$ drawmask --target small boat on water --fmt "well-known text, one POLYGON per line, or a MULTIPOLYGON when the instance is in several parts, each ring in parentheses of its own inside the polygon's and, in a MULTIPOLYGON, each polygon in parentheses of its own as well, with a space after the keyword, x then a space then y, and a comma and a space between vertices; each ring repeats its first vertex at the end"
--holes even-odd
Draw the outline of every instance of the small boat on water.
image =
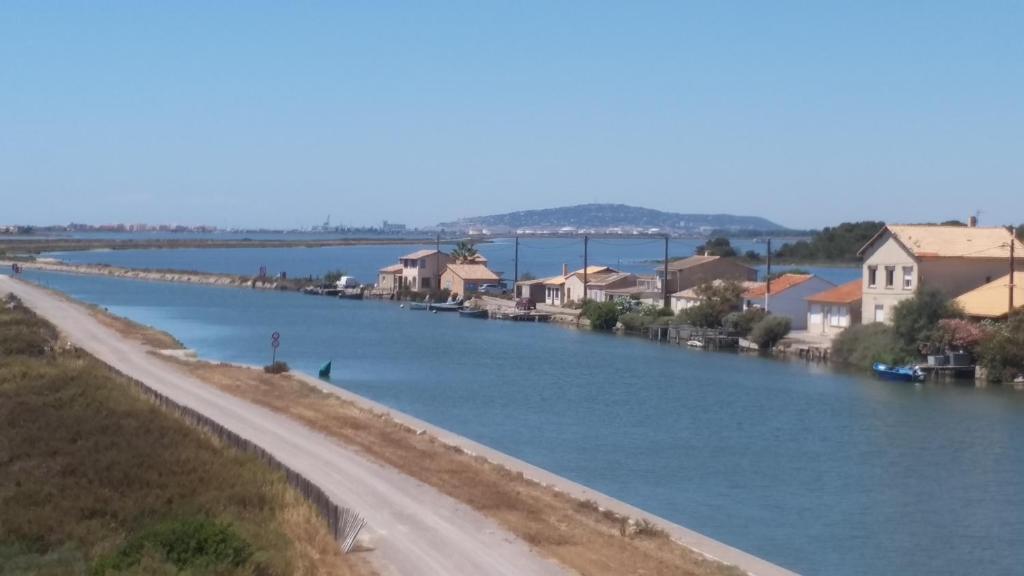
POLYGON ((463 304, 460 302, 449 302, 451 303, 428 304, 428 310, 442 312, 455 312, 463 310, 463 304))
POLYGON ((917 366, 905 366, 901 367, 888 365, 883 363, 875 363, 873 366, 873 372, 880 378, 890 380, 909 382, 922 382, 925 378, 925 373, 917 366))
POLYGON ((488 319, 488 310, 484 309, 463 309, 459 311, 460 317, 471 318, 488 319))
POLYGON ((430 303, 418 302, 413 302, 408 305, 408 309, 413 310, 428 310, 430 306, 430 303))
POLYGON ((699 340, 693 339, 688 341, 687 340, 686 344, 691 347, 698 348, 703 348, 704 346, 703 342, 699 340))
POLYGON ((321 379, 329 379, 330 377, 332 365, 332 361, 328 361, 319 368, 318 375, 321 379))
POLYGON ((362 290, 358 288, 353 289, 339 289, 337 292, 337 297, 340 299, 363 299, 364 294, 362 290))

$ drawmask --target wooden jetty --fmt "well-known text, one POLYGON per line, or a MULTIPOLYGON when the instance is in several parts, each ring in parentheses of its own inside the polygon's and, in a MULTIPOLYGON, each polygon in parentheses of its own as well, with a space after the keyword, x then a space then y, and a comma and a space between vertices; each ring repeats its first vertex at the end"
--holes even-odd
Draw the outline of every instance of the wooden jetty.
POLYGON ((547 322, 551 320, 551 314, 532 311, 496 310, 490 310, 490 319, 516 321, 539 322, 547 322))
POLYGON ((685 325, 661 325, 646 328, 648 339, 655 341, 695 346, 693 343, 699 343, 700 348, 707 350, 738 349, 739 345, 739 337, 718 329, 701 328, 685 325))

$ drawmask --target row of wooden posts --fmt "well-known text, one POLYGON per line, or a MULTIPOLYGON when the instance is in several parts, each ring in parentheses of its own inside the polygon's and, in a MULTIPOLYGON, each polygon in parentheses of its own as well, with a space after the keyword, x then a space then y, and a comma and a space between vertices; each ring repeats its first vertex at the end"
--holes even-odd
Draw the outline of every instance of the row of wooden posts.
POLYGON ((253 454, 272 467, 283 472, 289 484, 313 505, 326 523, 333 537, 344 553, 350 552, 354 546, 356 538, 366 522, 358 513, 333 501, 325 491, 300 473, 290 468, 261 447, 192 408, 182 405, 138 381, 134 381, 141 393, 163 409, 184 419, 188 424, 212 434, 227 444, 241 451, 253 454))

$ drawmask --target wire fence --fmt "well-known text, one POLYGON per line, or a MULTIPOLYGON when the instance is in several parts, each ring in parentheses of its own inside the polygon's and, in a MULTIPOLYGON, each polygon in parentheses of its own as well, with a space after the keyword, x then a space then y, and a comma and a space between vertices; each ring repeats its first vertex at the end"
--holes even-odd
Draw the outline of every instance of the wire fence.
POLYGON ((366 522, 358 513, 337 503, 321 488, 299 472, 289 467, 261 447, 194 409, 180 404, 161 393, 150 388, 140 381, 132 379, 140 393, 162 409, 181 418, 190 425, 211 434, 236 449, 254 455, 274 469, 281 471, 289 484, 314 506, 343 552, 347 554, 351 551, 359 534, 366 522))

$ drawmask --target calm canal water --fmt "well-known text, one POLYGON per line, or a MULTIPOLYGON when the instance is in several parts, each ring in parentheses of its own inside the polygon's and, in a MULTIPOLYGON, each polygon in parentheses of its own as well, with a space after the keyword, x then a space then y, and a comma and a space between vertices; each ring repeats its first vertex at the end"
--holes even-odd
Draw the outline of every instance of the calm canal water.
POLYGON ((1024 466, 1024 392, 954 386, 912 386, 841 374, 804 364, 701 351, 555 326, 461 319, 457 316, 404 310, 392 303, 347 301, 294 294, 30 272, 25 276, 136 320, 169 331, 207 359, 262 364, 270 361, 269 333, 281 331, 280 357, 297 369, 312 372, 325 360, 334 359, 334 383, 489 445, 807 575, 922 574, 1018 574, 1024 564, 1024 493, 1019 489, 1024 466))
MULTIPOLYGON (((55 252, 48 256, 75 263, 104 264, 134 268, 190 270, 253 276, 265 265, 271 274, 286 271, 291 277, 319 276, 330 270, 340 269, 366 283, 375 283, 379 268, 398 262, 399 256, 434 245, 359 245, 309 248, 276 248, 182 249, 55 252)), ((610 266, 627 272, 652 275, 664 255, 663 241, 658 239, 592 239, 588 253, 590 263, 610 266)), ((519 275, 529 272, 538 277, 560 274, 564 263, 572 270, 583 267, 583 244, 581 239, 554 239, 530 238, 519 241, 519 275)), ((508 279, 514 275, 515 249, 513 239, 500 239, 490 243, 478 245, 479 251, 488 258, 490 267, 508 279)), ((858 268, 840 267, 818 267, 811 271, 837 284, 856 278, 860 273, 858 268)), ((674 239, 670 243, 670 254, 672 258, 692 255, 699 240, 674 239)), ((734 240, 733 245, 741 252, 748 250, 763 252, 765 245, 746 240, 734 240)))

